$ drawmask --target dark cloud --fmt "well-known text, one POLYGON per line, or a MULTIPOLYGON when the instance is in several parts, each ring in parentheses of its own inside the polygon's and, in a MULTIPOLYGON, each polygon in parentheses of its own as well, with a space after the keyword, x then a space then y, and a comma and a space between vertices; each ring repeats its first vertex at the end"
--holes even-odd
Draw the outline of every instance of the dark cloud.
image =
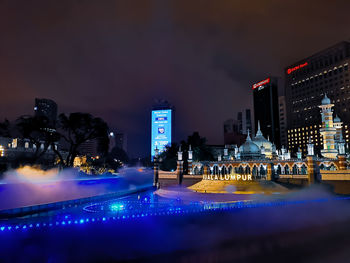
POLYGON ((251 84, 271 74, 282 76, 284 67, 300 59, 339 41, 348 39, 350 23, 348 19, 349 1, 331 1, 263 1, 259 0, 245 1, 181 1, 145 1, 37 1, 0 1, 0 86, 1 92, 0 117, 14 118, 19 115, 32 112, 35 97, 45 97, 54 99, 58 103, 60 112, 87 111, 105 118, 113 128, 129 133, 129 144, 131 152, 134 156, 146 154, 149 149, 149 112, 154 98, 166 98, 176 106, 177 138, 182 138, 196 130, 208 138, 210 143, 222 143, 222 121, 231 117, 240 109, 252 106, 251 84))

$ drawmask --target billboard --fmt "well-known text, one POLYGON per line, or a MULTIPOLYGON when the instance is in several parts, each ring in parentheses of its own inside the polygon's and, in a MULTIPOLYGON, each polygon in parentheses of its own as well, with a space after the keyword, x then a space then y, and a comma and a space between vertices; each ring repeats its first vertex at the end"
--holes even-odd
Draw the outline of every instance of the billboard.
POLYGON ((168 109, 164 110, 153 110, 151 114, 151 120, 152 124, 151 133, 151 154, 152 158, 154 158, 156 146, 159 151, 160 153, 165 150, 165 146, 169 145, 171 144, 172 132, 172 111, 171 109, 168 109))

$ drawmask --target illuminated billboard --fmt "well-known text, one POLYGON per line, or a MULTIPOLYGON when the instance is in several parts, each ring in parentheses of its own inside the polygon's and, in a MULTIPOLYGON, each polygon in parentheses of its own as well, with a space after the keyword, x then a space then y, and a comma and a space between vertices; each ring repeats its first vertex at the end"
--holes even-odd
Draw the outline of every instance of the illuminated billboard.
POLYGON ((154 157, 156 148, 159 149, 160 153, 164 151, 166 146, 171 144, 172 132, 172 111, 171 109, 167 109, 165 110, 153 110, 151 114, 151 121, 152 125, 151 132, 151 156, 154 157))

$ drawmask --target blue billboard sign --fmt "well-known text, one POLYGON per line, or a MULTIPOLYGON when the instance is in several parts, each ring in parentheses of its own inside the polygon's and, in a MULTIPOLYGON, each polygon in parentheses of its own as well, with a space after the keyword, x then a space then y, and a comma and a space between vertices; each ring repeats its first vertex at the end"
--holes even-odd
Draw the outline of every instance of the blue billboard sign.
POLYGON ((152 125, 151 132, 151 154, 152 158, 154 157, 156 148, 159 149, 159 153, 163 152, 164 151, 166 146, 171 144, 172 132, 172 112, 171 108, 166 110, 153 110, 151 116, 152 125))

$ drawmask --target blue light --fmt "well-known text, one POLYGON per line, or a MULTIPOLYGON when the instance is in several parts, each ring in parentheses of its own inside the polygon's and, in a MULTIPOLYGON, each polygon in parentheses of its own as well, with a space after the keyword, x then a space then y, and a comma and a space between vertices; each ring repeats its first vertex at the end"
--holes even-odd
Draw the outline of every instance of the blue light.
POLYGON ((110 209, 112 212, 116 212, 124 210, 125 208, 123 204, 115 203, 116 204, 112 204, 110 207, 110 209))
POLYGON ((0 230, 3 231, 5 230, 5 227, 1 227, 0 230))

